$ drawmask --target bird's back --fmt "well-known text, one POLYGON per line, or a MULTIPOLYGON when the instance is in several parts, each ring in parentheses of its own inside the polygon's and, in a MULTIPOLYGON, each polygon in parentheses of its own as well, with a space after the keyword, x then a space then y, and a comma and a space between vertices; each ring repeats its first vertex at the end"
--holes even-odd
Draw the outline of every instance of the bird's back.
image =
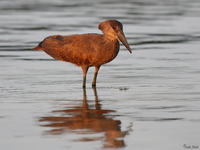
POLYGON ((114 40, 109 39, 103 35, 99 34, 84 34, 80 35, 72 35, 66 36, 56 35, 50 36, 44 39, 37 47, 36 47, 32 49, 38 50, 42 50, 46 52, 49 55, 56 59, 68 62, 75 64, 79 66, 99 66, 108 62, 112 60, 117 56, 119 49, 119 42, 116 40, 118 39, 114 40))

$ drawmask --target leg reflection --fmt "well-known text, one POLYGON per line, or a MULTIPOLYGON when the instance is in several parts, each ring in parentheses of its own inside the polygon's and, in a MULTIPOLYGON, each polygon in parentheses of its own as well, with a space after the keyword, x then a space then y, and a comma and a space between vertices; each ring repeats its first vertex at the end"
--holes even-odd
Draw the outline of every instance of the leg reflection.
POLYGON ((88 101, 87 98, 86 90, 87 89, 83 88, 83 96, 82 105, 76 106, 68 107, 63 110, 57 110, 52 112, 50 117, 40 117, 39 121, 43 127, 53 127, 50 130, 45 132, 45 134, 49 134, 53 135, 58 134, 71 133, 84 134, 86 137, 84 138, 78 139, 73 141, 94 141, 99 140, 104 141, 103 146, 104 147, 116 148, 117 147, 123 147, 125 146, 123 138, 126 135, 132 130, 130 128, 126 131, 121 131, 121 121, 112 119, 114 117, 108 113, 115 112, 115 110, 101 109, 101 105, 98 98, 97 91, 95 87, 93 87, 94 94, 95 100, 95 104, 91 105, 91 101, 88 101), (91 133, 105 133, 104 136, 98 137, 87 137, 87 134, 87 133, 91 135, 91 133))

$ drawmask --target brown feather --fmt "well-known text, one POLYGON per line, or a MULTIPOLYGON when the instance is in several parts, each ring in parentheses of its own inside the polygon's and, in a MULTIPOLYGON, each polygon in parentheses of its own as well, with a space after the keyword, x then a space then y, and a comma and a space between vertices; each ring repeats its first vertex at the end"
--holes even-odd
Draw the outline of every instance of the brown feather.
POLYGON ((69 62, 75 64, 79 66, 99 66, 106 63, 111 61, 112 60, 117 56, 119 49, 119 43, 116 39, 112 41, 105 36, 98 34, 84 34, 80 35, 70 35, 68 36, 54 35, 47 38, 35 48, 33 49, 37 49, 45 51, 47 54, 56 59, 63 61, 69 62))
MULTIPOLYGON (((34 50, 42 50, 52 57, 59 60, 69 62, 82 67, 84 75, 85 77, 87 72, 88 67, 93 66, 98 67, 97 72, 100 66, 113 60, 117 55, 119 51, 119 44, 118 40, 122 41, 129 51, 131 52, 131 50, 129 46, 123 33, 122 24, 119 22, 115 20, 108 20, 99 24, 99 29, 102 30, 103 34, 79 34, 66 36, 56 35, 50 36, 46 38, 35 47, 34 50)), ((93 82, 96 82, 96 78, 95 81, 93 82)), ((96 74, 97 77, 97 73, 96 74)))

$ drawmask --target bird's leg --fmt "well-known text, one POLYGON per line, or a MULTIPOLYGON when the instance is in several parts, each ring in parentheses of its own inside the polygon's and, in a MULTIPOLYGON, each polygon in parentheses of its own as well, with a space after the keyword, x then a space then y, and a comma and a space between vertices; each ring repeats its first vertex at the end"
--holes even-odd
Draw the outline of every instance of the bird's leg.
POLYGON ((98 72, 100 68, 100 66, 95 66, 94 78, 93 79, 92 86, 95 87, 96 85, 96 83, 98 72))
POLYGON ((83 76, 83 83, 82 87, 85 88, 86 86, 86 78, 87 72, 89 67, 85 66, 87 67, 83 66, 82 68, 83 76))
POLYGON ((101 108, 101 104, 99 104, 99 102, 97 92, 96 87, 92 87, 93 89, 94 94, 95 98, 95 106, 96 110, 100 110, 101 108))

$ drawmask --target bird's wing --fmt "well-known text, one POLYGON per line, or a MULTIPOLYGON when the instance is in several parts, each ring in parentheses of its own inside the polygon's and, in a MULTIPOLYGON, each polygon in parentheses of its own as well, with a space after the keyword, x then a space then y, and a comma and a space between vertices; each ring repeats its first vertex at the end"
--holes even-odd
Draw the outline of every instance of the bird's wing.
POLYGON ((98 48, 97 47, 99 41, 101 41, 101 39, 98 39, 102 37, 102 35, 98 34, 84 34, 80 35, 76 34, 78 35, 72 35, 66 36, 56 35, 50 36, 44 39, 38 46, 40 49, 44 51, 51 56, 56 59, 64 61, 70 62, 79 66, 82 65, 90 65, 90 63, 94 56, 95 52, 98 48))
POLYGON ((96 44, 102 39, 98 39, 102 36, 99 34, 84 34, 80 35, 77 35, 63 36, 63 39, 62 39, 64 44, 62 48, 62 53, 61 51, 60 55, 64 61, 68 61, 75 64, 79 66, 84 65, 92 65, 91 63, 93 59, 96 54, 97 47, 100 44, 96 44))

